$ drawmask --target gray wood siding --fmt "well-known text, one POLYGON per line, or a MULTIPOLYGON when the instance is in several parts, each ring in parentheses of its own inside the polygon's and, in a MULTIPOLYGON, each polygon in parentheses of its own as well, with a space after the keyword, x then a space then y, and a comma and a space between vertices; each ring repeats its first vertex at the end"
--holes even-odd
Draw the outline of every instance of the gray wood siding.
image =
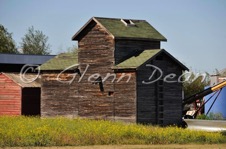
POLYGON ((41 97, 41 116, 45 117, 52 116, 58 116, 77 117, 78 115, 78 85, 77 80, 78 82, 78 77, 76 77, 74 81, 70 84, 65 82, 65 83, 59 81, 69 81, 73 78, 72 77, 71 73, 66 73, 62 74, 59 78, 57 77, 59 73, 59 72, 46 72, 42 74, 42 78, 41 97))
POLYGON ((156 87, 155 83, 146 85, 141 82, 145 81, 147 82, 152 72, 152 70, 147 67, 143 66, 137 72, 137 122, 140 123, 147 123, 156 124, 156 102, 156 95, 155 90, 156 92, 156 87))
POLYGON ((133 40, 126 40, 118 39, 116 40, 115 41, 115 64, 118 64, 123 61, 137 53, 144 51, 142 50, 151 49, 160 49, 160 42, 158 41, 151 41, 133 40))
MULTIPOLYGON (((82 117, 96 119, 120 120, 130 122, 136 122, 136 72, 126 72, 127 75, 131 75, 131 78, 127 84, 126 82, 129 77, 125 76, 121 81, 117 82, 119 78, 124 74, 111 69, 114 64, 114 39, 100 26, 93 22, 85 29, 85 31, 78 42, 79 47, 78 56, 80 75, 77 75, 74 82, 70 85, 58 81, 56 76, 60 73, 58 72, 47 73, 49 72, 43 72, 42 79, 42 97, 41 116, 55 116, 59 115, 75 117, 77 116, 82 117), (97 77, 93 74, 100 75, 103 83, 95 81, 97 77), (103 81, 108 74, 112 76, 103 81)), ((68 81, 72 79, 69 73, 64 73, 60 78, 61 80, 68 81)))
MULTIPOLYGON (((121 120, 129 122, 136 122, 136 73, 134 72, 126 72, 126 75, 131 75, 131 79, 127 82, 128 77, 123 77, 125 78, 118 82, 115 82, 115 86, 114 103, 114 112, 115 120, 121 120)), ((119 78, 124 74, 119 72, 115 74, 117 74, 117 78, 119 78)))
MULTIPOLYGON (((163 77, 158 81, 154 83, 150 84, 143 84, 142 81, 144 80, 147 82, 149 82, 148 78, 151 76, 154 70, 149 67, 147 67, 144 64, 137 72, 137 122, 142 123, 148 123, 164 125, 180 124, 182 120, 182 84, 177 82, 175 83, 168 83, 163 80, 165 76, 172 73, 176 73, 176 77, 172 80, 169 81, 177 80, 182 73, 182 69, 167 56, 163 53, 163 60, 155 60, 147 62, 148 63, 156 66, 160 68, 163 72, 163 77)), ((154 74, 153 81, 159 76, 154 74)))
POLYGON ((99 25, 93 22, 85 29, 89 31, 78 41, 79 50, 78 57, 78 61, 80 65, 80 69, 81 73, 85 73, 82 80, 79 84, 78 91, 81 98, 79 98, 79 116, 84 117, 98 118, 105 119, 110 119, 114 117, 113 109, 114 103, 113 97, 108 97, 108 92, 114 91, 114 85, 109 79, 102 84, 93 82, 91 81, 95 81, 95 77, 89 81, 90 76, 98 73, 102 79, 109 73, 113 73, 112 67, 114 62, 114 41, 112 37, 99 25), (86 73, 85 71, 88 66, 86 73))
POLYGON ((121 76, 120 72, 115 72, 111 69, 114 65, 115 57, 114 55, 115 45, 114 39, 99 25, 94 23, 88 27, 89 32, 78 42, 79 48, 79 53, 78 53, 80 68, 81 73, 83 73, 87 67, 88 69, 79 84, 78 91, 81 98, 79 98, 79 116, 84 117, 88 117, 98 119, 122 120, 124 121, 135 122, 136 116, 136 85, 135 73, 129 73, 132 77, 130 81, 126 83, 128 77, 118 82, 117 81, 121 76), (96 73, 98 73, 103 81, 108 74, 115 75, 115 81, 113 76, 104 81, 103 84, 88 81, 90 76, 96 73))

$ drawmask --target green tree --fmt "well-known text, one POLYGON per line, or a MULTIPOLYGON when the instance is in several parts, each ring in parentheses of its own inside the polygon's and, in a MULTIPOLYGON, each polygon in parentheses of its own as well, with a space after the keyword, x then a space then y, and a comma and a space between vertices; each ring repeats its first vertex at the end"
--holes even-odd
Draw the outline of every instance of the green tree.
POLYGON ((185 76, 185 80, 183 84, 184 90, 184 94, 185 98, 190 96, 203 90, 204 90, 205 87, 209 85, 210 81, 209 75, 208 73, 202 74, 203 75, 196 73, 198 74, 192 73, 194 72, 190 72, 186 75, 185 76))
POLYGON ((6 28, 2 25, 0 23, 0 53, 18 53, 18 51, 16 49, 15 43, 13 39, 12 38, 12 33, 9 33, 6 28))
POLYGON ((50 45, 46 42, 48 42, 48 38, 43 32, 39 30, 35 30, 33 26, 29 28, 27 32, 22 39, 21 47, 23 51, 24 54, 35 54, 46 55, 50 54, 50 45))

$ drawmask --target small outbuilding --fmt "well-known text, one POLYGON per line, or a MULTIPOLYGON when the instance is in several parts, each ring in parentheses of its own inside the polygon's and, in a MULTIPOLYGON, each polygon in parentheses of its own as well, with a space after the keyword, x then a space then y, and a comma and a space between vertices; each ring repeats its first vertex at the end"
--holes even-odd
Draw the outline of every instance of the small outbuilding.
POLYGON ((145 20, 120 19, 116 18, 108 18, 92 17, 71 39, 78 41, 78 50, 75 55, 67 54, 61 54, 43 64, 40 68, 42 73, 41 112, 41 116, 55 116, 60 115, 74 117, 81 117, 99 119, 117 120, 140 123, 165 125, 180 124, 182 121, 182 83, 179 81, 184 70, 189 69, 181 63, 169 53, 160 46, 162 41, 167 39, 145 20))
POLYGON ((17 73, 0 73, 0 115, 40 115, 40 105, 41 85, 40 85, 38 76, 33 74, 28 74, 24 75, 17 73))

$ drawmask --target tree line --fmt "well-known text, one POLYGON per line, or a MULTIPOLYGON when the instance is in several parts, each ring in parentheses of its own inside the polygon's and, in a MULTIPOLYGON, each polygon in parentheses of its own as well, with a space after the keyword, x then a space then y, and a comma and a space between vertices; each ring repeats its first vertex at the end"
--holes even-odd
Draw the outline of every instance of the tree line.
POLYGON ((39 30, 35 30, 33 26, 28 28, 27 32, 26 33, 22 38, 22 42, 20 44, 21 51, 18 51, 15 42, 12 37, 12 33, 9 33, 7 29, 2 25, 0 23, 0 53, 20 54, 31 54, 47 55, 51 53, 50 48, 50 44, 48 44, 48 36, 46 36, 43 32, 39 30))

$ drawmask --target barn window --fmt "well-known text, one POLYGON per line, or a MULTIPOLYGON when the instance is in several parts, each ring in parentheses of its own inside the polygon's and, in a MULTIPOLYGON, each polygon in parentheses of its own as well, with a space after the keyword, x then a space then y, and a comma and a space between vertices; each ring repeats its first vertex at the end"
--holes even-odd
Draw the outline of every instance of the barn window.
POLYGON ((122 22, 127 26, 135 26, 135 24, 131 21, 133 20, 125 19, 121 19, 122 22))

